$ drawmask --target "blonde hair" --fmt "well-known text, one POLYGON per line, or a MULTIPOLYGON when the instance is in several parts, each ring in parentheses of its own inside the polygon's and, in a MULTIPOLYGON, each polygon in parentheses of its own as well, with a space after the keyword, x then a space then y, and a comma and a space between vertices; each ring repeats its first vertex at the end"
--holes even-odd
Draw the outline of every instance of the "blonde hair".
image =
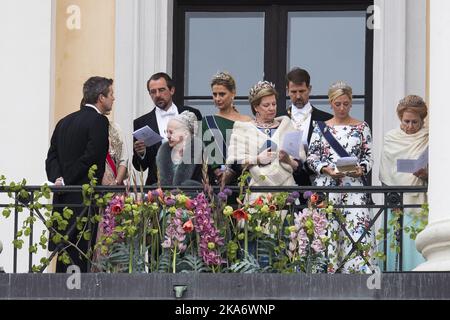
POLYGON ((399 103, 397 107, 397 114, 400 120, 402 120, 403 114, 407 111, 415 113, 419 115, 422 121, 426 118, 427 114, 427 106, 425 102, 420 96, 414 95, 408 95, 399 101, 399 103))
POLYGON ((352 100, 352 88, 347 84, 343 81, 337 81, 331 85, 328 91, 328 95, 329 101, 331 104, 334 100, 343 95, 347 95, 351 102, 352 100))
POLYGON ((256 112, 255 107, 259 105, 263 97, 275 95, 275 97, 278 97, 278 94, 273 83, 266 81, 260 81, 252 87, 249 92, 249 102, 251 106, 252 112, 256 116, 256 112))

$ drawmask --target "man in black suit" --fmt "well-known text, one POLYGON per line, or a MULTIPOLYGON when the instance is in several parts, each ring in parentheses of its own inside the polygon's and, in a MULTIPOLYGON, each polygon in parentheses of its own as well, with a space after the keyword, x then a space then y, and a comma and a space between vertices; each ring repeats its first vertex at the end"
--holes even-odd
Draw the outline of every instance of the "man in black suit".
MULTIPOLYGON (((88 172, 92 165, 97 165, 96 178, 100 182, 105 170, 105 162, 109 146, 108 135, 109 120, 103 115, 111 111, 114 100, 113 88, 112 86, 113 80, 101 77, 91 77, 84 83, 82 104, 80 110, 70 114, 60 120, 56 126, 51 139, 51 143, 46 160, 46 171, 48 180, 58 185, 80 185, 89 183, 88 172)), ((54 194, 53 204, 83 204, 82 193, 68 193, 54 194)), ((78 266, 82 272, 88 272, 88 263, 73 246, 69 246, 66 250, 73 264, 78 266)), ((76 244, 78 229, 70 228, 76 224, 76 218, 82 213, 84 208, 73 207, 73 214, 65 231, 59 231, 69 233, 69 241, 76 244)), ((86 253, 90 242, 82 239, 77 247, 86 253)), ((56 272, 66 272, 68 266, 58 260, 56 272)), ((95 240, 96 227, 93 223, 91 231, 91 238, 95 240)), ((49 249, 53 251, 57 247, 50 241, 49 249)), ((54 207, 54 211, 62 212, 62 208, 54 207)), ((59 246, 59 250, 67 245, 59 246)))
MULTIPOLYGON (((166 141, 166 130, 167 124, 172 117, 187 110, 193 112, 196 116, 198 120, 202 119, 201 113, 195 108, 184 106, 179 108, 174 104, 172 99, 175 92, 174 82, 167 73, 160 72, 151 76, 147 83, 148 92, 156 107, 148 113, 134 120, 133 126, 134 131, 148 125, 152 130, 161 135, 166 141)), ((134 144, 133 165, 135 169, 139 171, 149 169, 146 185, 151 185, 157 182, 157 176, 156 155, 158 150, 162 143, 158 143, 150 147, 146 147, 143 141, 135 139, 134 144)))
MULTIPOLYGON (((310 84, 310 75, 306 70, 296 67, 295 67, 286 74, 286 89, 291 101, 291 105, 287 109, 288 114, 294 123, 295 127, 303 131, 304 133, 302 141, 307 154, 307 152, 313 129, 313 121, 325 121, 331 119, 333 116, 316 108, 309 103, 309 98, 312 87, 310 84)), ((311 185, 310 177, 313 173, 305 165, 294 173, 294 179, 299 186, 311 185)))

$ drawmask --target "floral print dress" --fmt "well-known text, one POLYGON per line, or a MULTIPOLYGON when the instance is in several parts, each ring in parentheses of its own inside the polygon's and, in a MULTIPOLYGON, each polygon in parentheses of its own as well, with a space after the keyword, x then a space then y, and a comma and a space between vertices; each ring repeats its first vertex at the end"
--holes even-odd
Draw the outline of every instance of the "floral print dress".
MULTIPOLYGON (((352 248, 352 243, 338 222, 339 218, 355 242, 359 239, 370 223, 370 211, 366 208, 342 208, 342 216, 335 214, 333 219, 330 219, 328 255, 329 261, 328 272, 357 273, 371 273, 372 271, 367 262, 373 267, 375 262, 371 257, 374 245, 373 232, 368 231, 361 242, 360 251, 353 252, 349 259, 344 259, 352 248)), ((309 146, 307 164, 316 174, 313 184, 317 186, 364 186, 363 179, 346 176, 340 179, 334 179, 328 175, 320 173, 321 169, 326 166, 334 169, 336 161, 340 157, 330 145, 323 135, 318 125, 315 123, 309 146)), ((356 125, 336 125, 332 126, 326 125, 325 130, 329 130, 336 140, 340 143, 350 156, 358 157, 358 165, 362 166, 366 175, 371 169, 373 162, 371 150, 372 140, 371 131, 366 121, 356 125)), ((329 198, 334 204, 345 205, 363 205, 367 203, 367 196, 363 193, 330 193, 329 198)))

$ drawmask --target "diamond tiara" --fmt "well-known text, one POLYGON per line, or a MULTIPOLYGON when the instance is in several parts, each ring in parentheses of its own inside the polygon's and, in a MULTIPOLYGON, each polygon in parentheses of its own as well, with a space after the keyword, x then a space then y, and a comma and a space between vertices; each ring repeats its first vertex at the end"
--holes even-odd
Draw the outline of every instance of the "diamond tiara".
POLYGON ((272 83, 268 81, 258 81, 258 83, 256 84, 250 89, 249 94, 250 99, 253 99, 261 90, 266 89, 275 89, 275 85, 272 83))

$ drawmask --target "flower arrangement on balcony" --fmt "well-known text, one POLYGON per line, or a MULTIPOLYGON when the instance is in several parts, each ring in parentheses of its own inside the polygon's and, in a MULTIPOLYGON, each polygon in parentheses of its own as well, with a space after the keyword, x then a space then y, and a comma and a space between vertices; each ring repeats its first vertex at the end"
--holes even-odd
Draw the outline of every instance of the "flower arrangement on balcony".
POLYGON ((100 226, 100 234, 95 249, 101 253, 94 262, 100 271, 113 272, 234 272, 324 272, 326 268, 326 259, 325 254, 327 243, 326 231, 328 222, 326 208, 317 207, 317 194, 307 193, 308 207, 298 212, 294 211, 295 203, 299 204, 300 193, 296 192, 290 193, 285 192, 260 194, 254 201, 245 201, 244 187, 237 199, 237 208, 227 204, 232 190, 224 189, 217 194, 201 192, 194 196, 188 196, 179 191, 165 191, 158 189, 149 192, 143 197, 138 194, 115 196, 107 203, 100 226))
MULTIPOLYGON (((301 195, 297 192, 258 193, 256 197, 245 186, 249 172, 244 172, 240 180, 240 192, 236 199, 232 198, 233 192, 226 188, 215 194, 206 186, 203 192, 186 194, 178 190, 164 190, 158 188, 147 193, 127 190, 123 193, 101 195, 94 192, 96 183, 95 179, 83 187, 86 205, 94 205, 100 208, 100 212, 89 219, 85 216, 79 220, 77 227, 80 236, 89 239, 91 230, 85 227, 88 222, 98 225, 98 234, 93 252, 79 252, 92 262, 94 271, 111 272, 204 272, 223 273, 242 272, 247 273, 264 272, 287 273, 304 272, 308 273, 331 272, 330 240, 335 236, 329 226, 343 218, 341 209, 337 208, 321 193, 306 192, 302 194, 305 205, 300 205, 301 195)), ((8 188, 10 197, 18 196, 17 202, 4 208, 1 214, 8 219, 14 207, 18 213, 29 208, 32 213, 23 223, 14 240, 14 246, 20 249, 25 242, 23 238, 30 235, 32 226, 38 219, 48 227, 40 237, 40 241, 29 248, 30 252, 36 253, 39 246, 46 250, 49 240, 65 244, 58 259, 70 264, 69 256, 63 252, 66 246, 76 246, 76 243, 69 243, 64 233, 73 211, 65 207, 61 212, 53 211, 51 205, 40 204, 40 198, 49 199, 51 191, 46 185, 32 194, 25 191, 26 182, 6 184, 6 178, 2 176, 0 180, 2 188, 8 188)), ((42 258, 40 266, 33 266, 33 271, 42 271, 50 262, 48 258, 42 258)), ((388 223, 393 229, 399 231, 398 216, 388 223)), ((405 232, 410 231, 412 238, 420 231, 403 226, 405 232)), ((381 243, 383 229, 379 229, 377 240, 381 243)), ((380 259, 386 258, 379 250, 374 256, 380 259)))

